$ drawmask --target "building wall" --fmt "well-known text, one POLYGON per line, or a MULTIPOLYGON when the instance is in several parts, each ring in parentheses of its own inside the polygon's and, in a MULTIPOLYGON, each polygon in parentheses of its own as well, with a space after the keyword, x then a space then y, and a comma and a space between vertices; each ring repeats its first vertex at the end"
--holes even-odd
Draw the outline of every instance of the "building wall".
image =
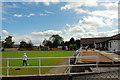
POLYGON ((120 40, 110 40, 108 43, 108 50, 113 52, 120 51, 120 40))

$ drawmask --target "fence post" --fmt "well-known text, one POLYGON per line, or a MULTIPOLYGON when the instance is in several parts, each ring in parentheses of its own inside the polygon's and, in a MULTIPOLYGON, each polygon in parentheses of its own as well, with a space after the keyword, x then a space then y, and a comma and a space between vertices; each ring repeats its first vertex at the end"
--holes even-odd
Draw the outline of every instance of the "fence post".
POLYGON ((112 64, 114 64, 114 61, 112 56, 112 64))
POLYGON ((99 63, 99 56, 96 56, 97 60, 96 62, 96 66, 98 70, 98 72, 100 72, 98 67, 99 63))
POLYGON ((70 74, 70 56, 69 58, 69 65, 68 65, 69 67, 69 71, 68 71, 70 74))
POLYGON ((40 61, 40 57, 37 59, 39 59, 38 64, 39 74, 38 74, 39 76, 41 74, 40 65, 41 67, 40 63, 41 65, 40 61))
POLYGON ((7 57, 7 76, 9 76, 9 59, 7 57))

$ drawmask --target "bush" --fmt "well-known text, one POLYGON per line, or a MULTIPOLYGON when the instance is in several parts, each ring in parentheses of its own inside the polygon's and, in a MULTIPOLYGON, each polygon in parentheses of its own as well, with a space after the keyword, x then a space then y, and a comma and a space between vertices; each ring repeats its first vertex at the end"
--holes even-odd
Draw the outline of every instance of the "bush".
POLYGON ((77 45, 75 44, 73 44, 73 49, 76 50, 77 49, 77 45))
POLYGON ((69 45, 69 50, 73 50, 74 49, 72 44, 69 45))

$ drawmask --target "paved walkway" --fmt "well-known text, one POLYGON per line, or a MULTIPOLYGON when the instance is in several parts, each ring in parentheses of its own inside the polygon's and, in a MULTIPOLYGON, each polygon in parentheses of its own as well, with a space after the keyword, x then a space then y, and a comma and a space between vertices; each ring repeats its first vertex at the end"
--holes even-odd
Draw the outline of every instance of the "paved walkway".
POLYGON ((100 51, 96 50, 96 51, 109 58, 116 62, 120 61, 120 55, 114 53, 110 53, 109 51, 109 53, 105 51, 100 51))
MULTIPOLYGON (((52 68, 51 70, 46 73, 47 74, 57 74, 64 73, 67 68, 68 67, 55 67, 57 68, 52 68)), ((68 65, 68 60, 65 60, 58 65, 68 65)))
POLYGON ((78 59, 78 62, 84 63, 91 62, 96 62, 97 60, 97 58, 91 56, 98 56, 99 58, 99 62, 111 62, 113 61, 109 58, 103 55, 99 52, 93 52, 87 51, 89 52, 83 52, 79 55, 82 56, 90 56, 90 58, 88 57, 80 59, 78 59))

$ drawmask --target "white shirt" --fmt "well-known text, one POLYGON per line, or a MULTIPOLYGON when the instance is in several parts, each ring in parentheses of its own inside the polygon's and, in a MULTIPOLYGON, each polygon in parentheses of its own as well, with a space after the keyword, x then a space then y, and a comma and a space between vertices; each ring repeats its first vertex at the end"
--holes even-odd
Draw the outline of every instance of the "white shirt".
POLYGON ((23 58, 23 60, 27 60, 27 55, 24 55, 23 58))

